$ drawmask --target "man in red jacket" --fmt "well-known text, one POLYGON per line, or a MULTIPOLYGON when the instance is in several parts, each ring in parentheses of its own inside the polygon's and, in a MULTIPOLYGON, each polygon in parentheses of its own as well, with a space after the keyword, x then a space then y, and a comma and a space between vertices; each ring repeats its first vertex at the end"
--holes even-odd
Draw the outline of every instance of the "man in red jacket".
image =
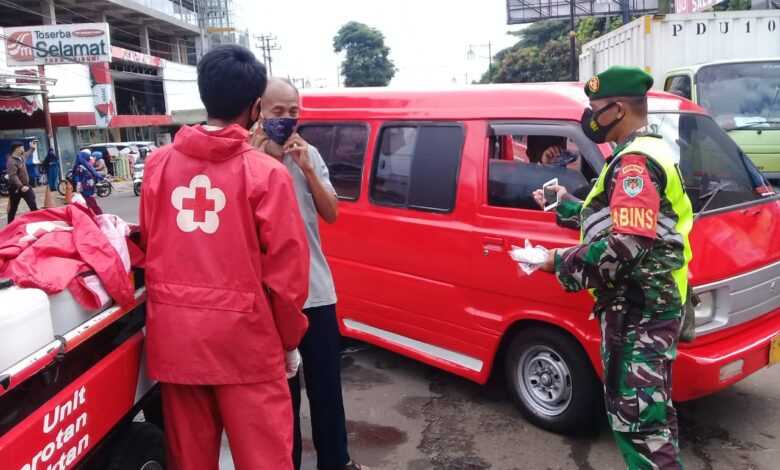
POLYGON ((162 383, 164 413, 170 470, 217 470, 223 425, 237 470, 291 469, 293 416, 286 375, 297 372, 297 347, 308 325, 301 311, 308 293, 309 249, 290 174, 282 164, 247 144, 248 129, 259 116, 261 98, 267 83, 265 67, 244 47, 234 45, 219 47, 203 56, 198 65, 198 87, 208 114, 207 125, 181 128, 173 145, 160 149, 146 165, 140 212, 142 243, 146 253, 148 375, 162 383))

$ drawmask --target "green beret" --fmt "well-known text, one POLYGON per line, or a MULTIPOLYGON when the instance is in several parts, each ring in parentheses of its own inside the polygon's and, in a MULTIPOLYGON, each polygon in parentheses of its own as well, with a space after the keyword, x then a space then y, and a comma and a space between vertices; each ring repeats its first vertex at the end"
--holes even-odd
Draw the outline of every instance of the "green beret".
POLYGON ((585 85, 584 89, 587 96, 592 100, 614 97, 633 96, 644 96, 653 84, 653 77, 638 67, 614 66, 591 78, 585 85))

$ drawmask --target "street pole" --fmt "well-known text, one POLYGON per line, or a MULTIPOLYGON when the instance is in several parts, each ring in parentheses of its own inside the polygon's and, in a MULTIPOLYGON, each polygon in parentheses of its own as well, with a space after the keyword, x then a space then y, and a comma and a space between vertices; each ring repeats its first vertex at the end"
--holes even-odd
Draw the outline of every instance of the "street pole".
POLYGON ((575 0, 570 0, 570 31, 569 35, 570 39, 570 77, 571 81, 577 81, 577 66, 576 47, 575 16, 575 0))
POLYGON ((488 41, 488 53, 489 65, 488 72, 489 82, 493 83, 492 82, 492 63, 493 59, 492 52, 492 43, 488 41))
POLYGON ((48 91, 48 87, 46 83, 45 74, 45 65, 38 65, 38 72, 42 94, 43 106, 46 131, 49 147, 53 149, 55 148, 53 127, 52 125, 48 91))
MULTIPOLYGON (((44 113, 45 124, 49 147, 56 150, 53 128, 51 120, 50 105, 49 103, 48 88, 45 76, 45 65, 38 65, 38 74, 41 87, 44 113)), ((43 24, 56 25, 56 12, 53 0, 41 0, 40 5, 42 12, 43 24)))
POLYGON ((622 0, 621 3, 622 19, 623 25, 628 24, 630 21, 629 10, 630 5, 629 4, 629 0, 622 0))

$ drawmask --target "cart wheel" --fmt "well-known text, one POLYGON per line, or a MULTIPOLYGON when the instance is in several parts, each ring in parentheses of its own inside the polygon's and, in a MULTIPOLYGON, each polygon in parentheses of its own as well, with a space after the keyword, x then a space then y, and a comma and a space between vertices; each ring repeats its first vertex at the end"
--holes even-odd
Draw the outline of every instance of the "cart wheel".
POLYGON ((112 457, 107 470, 164 470, 166 467, 164 433, 152 424, 140 422, 132 422, 121 436, 116 447, 112 452, 112 457))

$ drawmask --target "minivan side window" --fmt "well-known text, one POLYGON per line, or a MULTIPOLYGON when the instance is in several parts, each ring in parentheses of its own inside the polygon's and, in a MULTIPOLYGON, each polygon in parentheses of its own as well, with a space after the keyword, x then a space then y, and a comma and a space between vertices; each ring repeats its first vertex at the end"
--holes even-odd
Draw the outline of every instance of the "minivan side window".
POLYGON ((602 158, 593 144, 577 134, 571 126, 539 125, 522 126, 497 124, 494 135, 490 137, 490 156, 488 164, 487 202, 489 206, 533 210, 542 210, 534 200, 533 193, 547 182, 554 179, 576 197, 584 199, 590 190, 590 183, 598 174, 596 169, 583 152, 588 152, 604 163, 602 158))
POLYGON ((372 202, 381 205, 387 205, 439 212, 447 212, 454 209, 458 176, 465 135, 464 127, 457 124, 403 124, 386 126, 381 130, 377 143, 370 194, 372 202))
POLYGON ((671 93, 689 100, 692 98, 691 93, 691 78, 687 75, 678 75, 667 78, 664 89, 671 93))
POLYGON ((357 200, 359 196, 369 132, 368 126, 363 124, 303 124, 298 131, 303 139, 318 149, 328 167, 331 182, 340 199, 353 201, 357 200))

